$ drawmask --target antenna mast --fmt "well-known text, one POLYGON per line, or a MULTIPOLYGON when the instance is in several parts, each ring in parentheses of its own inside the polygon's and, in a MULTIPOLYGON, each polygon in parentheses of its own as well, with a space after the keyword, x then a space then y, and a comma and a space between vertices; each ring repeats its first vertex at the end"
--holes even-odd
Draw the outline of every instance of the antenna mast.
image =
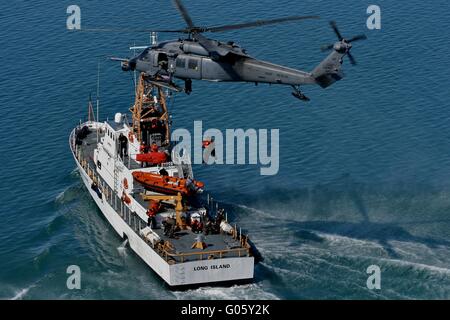
MULTIPOLYGON (((134 81, 134 89, 136 95, 137 85, 137 75, 135 67, 133 71, 134 81)), ((136 44, 134 41, 134 46, 132 47, 133 49, 133 57, 137 56, 136 55, 136 44)))
POLYGON ((99 99, 100 81, 100 61, 98 61, 97 79, 97 98, 96 102, 97 114, 97 123, 99 120, 99 99))
POLYGON ((100 61, 98 61, 97 80, 97 85, 96 104, 96 109, 97 127, 97 144, 99 141, 99 106, 99 102, 100 78, 100 61))
POLYGON ((150 41, 151 39, 151 44, 152 46, 156 46, 158 43, 158 36, 157 32, 151 32, 150 41))

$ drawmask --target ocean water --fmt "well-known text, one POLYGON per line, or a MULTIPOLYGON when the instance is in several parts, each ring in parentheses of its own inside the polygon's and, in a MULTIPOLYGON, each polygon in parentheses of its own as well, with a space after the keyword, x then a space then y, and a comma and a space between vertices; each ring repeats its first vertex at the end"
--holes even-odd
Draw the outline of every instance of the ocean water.
MULTIPOLYGON (((313 99, 307 105, 292 98, 289 88, 246 84, 218 84, 195 82, 192 96, 178 95, 172 108, 174 126, 192 129, 194 120, 202 120, 206 128, 280 128, 280 170, 276 176, 260 176, 258 166, 195 166, 196 177, 205 182, 209 191, 224 204, 232 218, 246 228, 265 259, 256 269, 253 284, 171 291, 129 249, 125 249, 84 189, 68 147, 68 135, 79 120, 85 118, 88 95, 96 91, 97 63, 101 65, 101 117, 111 119, 116 111, 125 112, 132 102, 132 77, 106 58, 112 56, 131 56, 128 46, 148 44, 147 34, 124 34, 70 33, 65 30, 66 9, 73 1, 17 1, 0 3, 0 36, 3 61, 0 84, 2 134, 0 138, 2 169, 0 191, 0 299, 383 299, 450 299, 450 116, 448 86, 450 79, 449 38, 446 33, 450 16, 447 0, 395 2, 382 0, 376 1, 382 10, 382 30, 372 31, 365 28, 367 1, 253 1, 184 1, 194 20, 198 25, 215 25, 298 14, 319 14, 323 19, 217 34, 218 39, 237 41, 254 57, 309 71, 325 57, 319 46, 336 40, 326 21, 333 19, 337 21, 343 34, 349 36, 365 32, 369 39, 356 44, 352 52, 359 63, 355 68, 345 62, 346 79, 327 89, 304 87, 305 93, 313 99), (66 268, 74 264, 80 266, 82 290, 68 290, 66 268), (381 290, 368 290, 366 268, 374 264, 381 268, 381 290)), ((169 1, 79 1, 83 27, 178 28, 185 25, 169 1)))

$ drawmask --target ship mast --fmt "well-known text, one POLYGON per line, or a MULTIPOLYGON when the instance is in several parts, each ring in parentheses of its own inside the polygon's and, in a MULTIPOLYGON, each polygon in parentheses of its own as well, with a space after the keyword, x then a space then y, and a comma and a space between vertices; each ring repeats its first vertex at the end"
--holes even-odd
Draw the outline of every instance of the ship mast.
POLYGON ((139 77, 138 85, 136 90, 135 103, 130 109, 132 116, 132 129, 138 141, 145 141, 146 139, 143 135, 145 126, 151 125, 152 121, 159 121, 164 128, 162 140, 161 142, 163 146, 169 145, 170 139, 169 116, 167 106, 167 96, 163 87, 149 80, 147 76, 142 72, 139 77), (153 114, 155 109, 161 112, 157 115, 153 114))

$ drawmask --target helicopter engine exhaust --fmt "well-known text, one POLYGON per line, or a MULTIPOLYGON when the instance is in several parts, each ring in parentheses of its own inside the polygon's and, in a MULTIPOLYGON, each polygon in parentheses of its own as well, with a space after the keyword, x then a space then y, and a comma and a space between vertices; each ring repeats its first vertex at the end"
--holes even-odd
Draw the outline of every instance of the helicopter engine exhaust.
POLYGON ((183 52, 188 54, 190 53, 208 57, 210 55, 208 51, 203 47, 199 44, 195 43, 184 43, 181 48, 183 51, 183 52))

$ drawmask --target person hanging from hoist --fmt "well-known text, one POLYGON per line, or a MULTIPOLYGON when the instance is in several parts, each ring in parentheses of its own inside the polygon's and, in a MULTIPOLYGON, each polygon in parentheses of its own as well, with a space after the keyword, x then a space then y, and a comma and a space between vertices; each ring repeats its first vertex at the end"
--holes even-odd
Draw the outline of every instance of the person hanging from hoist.
POLYGON ((192 91, 192 80, 190 79, 186 79, 185 82, 185 88, 184 90, 187 95, 190 95, 192 91))
MULTIPOLYGON (((208 137, 206 137, 205 140, 202 141, 202 146, 203 150, 208 149, 214 142, 214 138, 208 137)), ((209 150, 210 156, 215 157, 215 149, 213 145, 209 150)))

